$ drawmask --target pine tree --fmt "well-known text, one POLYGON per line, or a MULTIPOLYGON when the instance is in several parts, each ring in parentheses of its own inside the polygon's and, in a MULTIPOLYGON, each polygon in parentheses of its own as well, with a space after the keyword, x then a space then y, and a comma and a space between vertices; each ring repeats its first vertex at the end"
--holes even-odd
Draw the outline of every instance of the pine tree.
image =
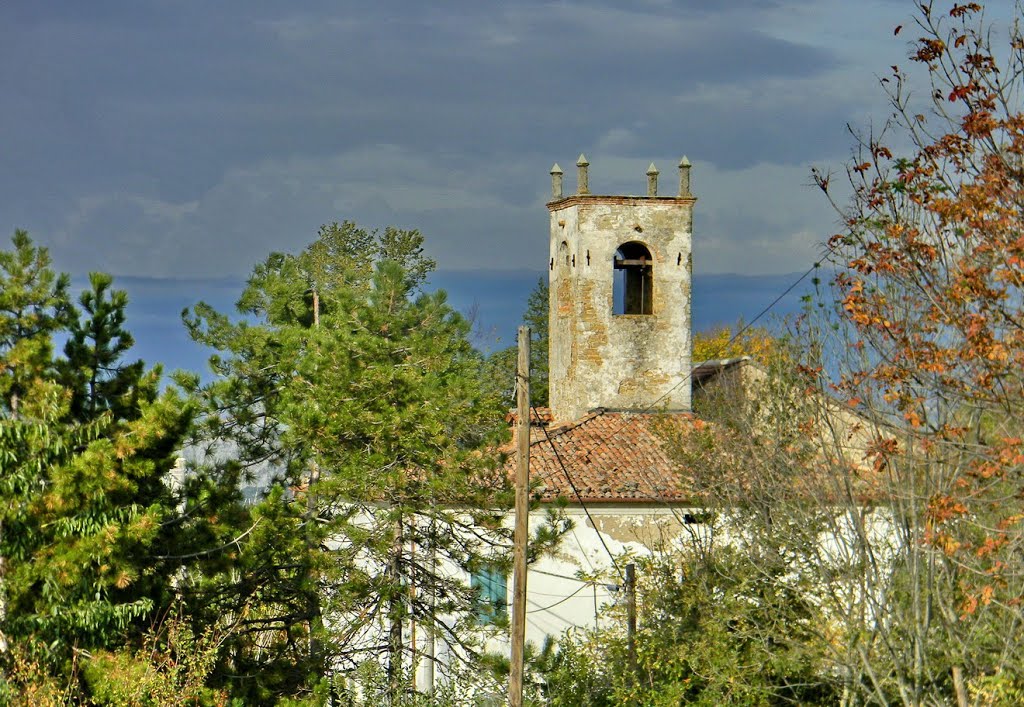
POLYGON ((123 290, 110 290, 113 279, 109 274, 90 272, 90 289, 82 293, 79 300, 85 316, 72 321, 64 352, 67 360, 62 365, 63 372, 62 383, 74 392, 70 407, 71 415, 78 420, 93 419, 103 411, 109 410, 115 419, 130 419, 138 413, 138 395, 144 392, 140 387, 145 363, 140 360, 123 364, 122 358, 134 344, 133 336, 123 328, 126 317, 127 295, 123 290))
POLYGON ((549 341, 549 287, 543 278, 539 278, 527 301, 527 307, 523 317, 523 323, 531 327, 531 401, 533 405, 547 406, 549 394, 548 363, 549 341))
POLYGON ((367 663, 385 666, 387 693, 396 700, 415 658, 403 629, 410 624, 470 651, 478 597, 467 581, 450 570, 507 565, 507 536, 499 520, 510 499, 493 450, 505 429, 502 403, 485 382, 483 357, 470 346, 468 322, 449 307, 443 293, 426 293, 420 288, 433 263, 423 258, 421 235, 388 229, 381 235, 347 223, 322 228, 319 239, 299 255, 273 254, 256 268, 238 304, 244 319, 236 322, 201 303, 185 317, 194 339, 219 351, 210 361, 218 380, 195 391, 205 399, 204 429, 209 451, 206 464, 259 476, 263 492, 244 522, 255 529, 243 540, 234 573, 210 580, 205 589, 209 610, 245 627, 228 648, 233 679, 247 701, 310 691, 326 667, 348 669, 367 663))
MULTIPOLYGON (((549 401, 548 365, 549 347, 548 321, 549 298, 549 288, 543 277, 539 278, 527 301, 526 309, 523 314, 522 322, 531 328, 531 377, 530 396, 532 405, 546 407, 549 401)), ((517 350, 515 345, 493 352, 488 359, 488 376, 491 383, 499 392, 508 408, 514 405, 514 390, 511 384, 515 378, 517 350)))
POLYGON ((181 564, 183 531, 190 526, 177 516, 178 501, 164 481, 174 464, 191 418, 191 405, 172 390, 158 394, 159 369, 143 374, 139 364, 121 368, 119 359, 130 339, 123 331, 123 293, 107 303, 102 293, 111 281, 107 276, 94 276, 94 296, 81 298, 97 325, 89 332, 96 347, 75 349, 75 334, 90 325, 76 323, 67 296, 68 276, 54 274, 45 248, 35 248, 25 232, 16 232, 13 251, 0 252, 0 366, 2 393, 0 408, 0 556, 4 561, 2 584, 4 607, 0 627, 5 639, 20 649, 42 644, 46 669, 61 675, 78 650, 122 646, 136 640, 173 601, 172 577, 181 564), (65 373, 82 369, 53 357, 53 338, 70 333, 70 351, 91 351, 96 369, 132 371, 129 387, 138 393, 129 401, 119 392, 94 386, 92 413, 84 388, 63 385, 65 373), (86 403, 73 412, 76 399, 86 403))
POLYGON ((0 411, 12 417, 18 416, 20 403, 28 391, 49 373, 48 368, 52 362, 52 334, 64 328, 70 320, 72 309, 68 295, 70 280, 66 275, 57 275, 51 270, 48 251, 44 248, 35 248, 25 230, 17 230, 13 237, 14 251, 0 251, 0 411))

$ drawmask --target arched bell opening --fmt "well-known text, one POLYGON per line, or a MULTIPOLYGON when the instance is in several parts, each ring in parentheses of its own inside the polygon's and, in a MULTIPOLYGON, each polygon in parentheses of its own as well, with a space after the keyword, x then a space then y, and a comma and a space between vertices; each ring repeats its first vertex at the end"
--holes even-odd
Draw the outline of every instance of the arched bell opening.
POLYGON ((633 241, 622 244, 616 251, 613 260, 614 275, 613 290, 613 315, 649 315, 653 313, 653 259, 647 247, 640 242, 633 241))

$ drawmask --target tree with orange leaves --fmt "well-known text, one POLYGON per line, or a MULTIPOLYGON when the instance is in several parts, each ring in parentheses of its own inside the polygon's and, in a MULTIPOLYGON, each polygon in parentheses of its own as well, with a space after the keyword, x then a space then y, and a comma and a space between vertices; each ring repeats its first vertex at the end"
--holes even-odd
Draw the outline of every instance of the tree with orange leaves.
MULTIPOLYGON (((1024 699, 1024 652, 1018 638, 1024 627, 1024 277, 1024 39, 1016 23, 1005 32, 992 25, 976 2, 943 7, 928 0, 919 5, 911 61, 930 81, 925 107, 910 89, 919 71, 906 73, 895 65, 883 81, 894 113, 883 129, 858 135, 848 174, 853 193, 849 204, 837 206, 846 227, 828 242, 839 271, 834 282, 838 303, 833 322, 816 330, 834 338, 819 350, 832 351, 832 359, 808 361, 803 369, 822 391, 842 398, 869 421, 866 460, 835 452, 834 474, 842 480, 871 475, 872 503, 892 524, 884 540, 858 536, 858 552, 872 581, 864 586, 864 612, 844 633, 853 683, 869 700, 922 704, 1015 704, 1024 699)), ((828 183, 815 171, 819 186, 828 193, 828 183)), ((864 503, 848 493, 850 509, 864 503)))
POLYGON ((1024 704, 1024 421, 1024 38, 1019 27, 998 28, 975 3, 946 5, 926 0, 918 6, 908 72, 896 67, 882 79, 893 113, 886 125, 858 134, 847 173, 852 191, 848 202, 835 194, 836 181, 825 171, 813 171, 817 184, 833 201, 845 227, 828 241, 829 259, 835 267, 833 306, 811 307, 768 363, 758 387, 720 400, 705 400, 701 415, 712 423, 673 444, 689 486, 699 490, 723 532, 705 534, 719 543, 740 544, 753 570, 765 576, 781 562, 788 571, 772 575, 776 583, 799 584, 824 618, 814 626, 801 626, 807 651, 820 652, 844 704, 967 705, 1024 704))

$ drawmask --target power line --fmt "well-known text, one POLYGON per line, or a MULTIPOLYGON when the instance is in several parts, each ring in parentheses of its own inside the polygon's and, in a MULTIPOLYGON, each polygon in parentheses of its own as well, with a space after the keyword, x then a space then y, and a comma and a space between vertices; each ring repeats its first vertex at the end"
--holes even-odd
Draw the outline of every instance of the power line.
POLYGON ((594 567, 591 561, 587 552, 577 534, 575 528, 570 531, 576 543, 582 552, 583 559, 584 559, 589 567, 593 571, 594 567))
MULTIPOLYGON (((745 332, 773 308, 815 270, 821 266, 822 261, 818 260, 764 308, 749 322, 745 323, 719 350, 719 355, 723 354, 728 348, 733 343, 745 332)), ((655 408, 665 399, 681 386, 691 380, 693 373, 693 368, 691 364, 691 370, 686 373, 683 378, 649 405, 637 411, 629 413, 635 415, 646 414, 655 408)), ((600 441, 600 443, 606 442, 618 435, 629 423, 625 422, 600 441)), ((588 456, 598 445, 594 445, 584 453, 588 456)), ((828 260, 826 255, 822 260, 828 260)))
MULTIPOLYGON (((562 592, 557 592, 555 593, 538 591, 534 589, 531 589, 530 594, 534 596, 541 597, 549 597, 564 598, 567 596, 562 592)), ((587 588, 584 586, 578 587, 574 590, 573 589, 573 594, 577 593, 583 588, 587 588)))
POLYGON ((535 613, 548 611, 576 596, 589 585, 582 585, 570 595, 566 596, 551 604, 543 607, 536 607, 532 609, 528 609, 526 613, 535 613))
MULTIPOLYGON (((719 349, 718 356, 724 354, 727 349, 811 274, 834 254, 834 248, 826 244, 826 254, 814 263, 751 319, 736 331, 719 349)), ((554 452, 558 463, 591 524, 597 529, 587 508, 546 428, 542 426, 546 439, 554 452)), ((630 416, 647 414, 681 386, 688 383, 693 375, 693 365, 682 379, 657 398, 653 403, 634 412, 625 413, 630 416)), ((631 420, 626 420, 605 437, 600 438, 581 453, 584 459, 589 459, 592 452, 618 435, 630 424, 631 420)), ((650 485, 655 494, 651 499, 659 502, 671 511, 677 522, 683 524, 672 507, 642 469, 638 468, 650 485)), ((603 535, 598 531, 598 537, 612 561, 620 578, 624 582, 626 577, 616 563, 603 539, 603 535)))
POLYGON ((593 582, 590 580, 585 580, 578 577, 574 577, 542 570, 533 568, 529 569, 531 573, 540 574, 557 578, 579 582, 585 584, 589 584, 593 582))
MULTIPOLYGON (((579 491, 550 436, 546 427, 542 426, 541 428, 549 445, 554 453, 557 461, 563 472, 579 503, 595 531, 602 546, 609 557, 617 573, 622 581, 625 582, 625 575, 619 567, 614 556, 606 543, 602 534, 595 523, 579 491)), ((536 408, 531 405, 531 410, 537 415, 536 408)))

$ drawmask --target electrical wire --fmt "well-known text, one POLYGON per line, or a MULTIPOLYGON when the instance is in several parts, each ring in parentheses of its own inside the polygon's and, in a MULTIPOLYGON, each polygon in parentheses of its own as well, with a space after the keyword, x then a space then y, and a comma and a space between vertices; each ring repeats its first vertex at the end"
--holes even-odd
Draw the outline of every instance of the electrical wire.
POLYGON ((591 583, 591 581, 570 576, 537 569, 531 568, 530 571, 531 574, 535 573, 557 578, 579 582, 585 584, 591 583))
MULTIPOLYGON (((796 288, 802 282, 834 254, 834 248, 826 244, 826 254, 816 261, 749 321, 737 330, 730 339, 721 346, 718 353, 722 354, 750 328, 796 288)), ((542 426, 545 437, 555 455, 556 459, 587 517, 596 530, 593 519, 583 500, 546 428, 542 426)), ((689 382, 693 375, 693 366, 683 378, 649 405, 628 415, 640 415, 648 413, 681 386, 689 382)), ((605 437, 599 439, 581 453, 583 458, 588 459, 591 453, 617 436, 630 424, 630 420, 626 420, 605 437)), ((621 579, 625 583, 625 578, 603 538, 599 530, 597 535, 621 579)), ((657 495, 652 498, 671 510, 672 506, 657 489, 657 485, 651 483, 651 479, 645 476, 645 480, 649 483, 657 495)), ((683 521, 673 512, 673 516, 681 525, 683 521)), ((536 410, 531 404, 531 408, 536 415, 536 410)))
POLYGON ((528 608, 526 613, 535 613, 546 612, 575 597, 584 589, 590 585, 582 585, 571 594, 562 598, 558 601, 543 607, 528 608))
MULTIPOLYGON (((816 262, 802 274, 781 293, 777 296, 752 319, 741 327, 737 331, 719 350, 719 355, 723 354, 728 348, 733 343, 789 294, 804 280, 813 272, 820 267, 823 261, 828 260, 827 255, 820 260, 816 262)), ((693 374, 693 369, 691 365, 691 370, 686 373, 681 380, 660 396, 651 404, 636 411, 632 411, 628 414, 635 415, 646 414, 660 405, 660 403, 685 383, 689 382, 693 374)), ((585 452, 585 456, 589 455, 597 446, 610 440, 619 434, 629 423, 625 422, 585 452)))
MULTIPOLYGON (((549 445, 554 453, 557 461, 562 470, 565 477, 568 482, 592 527, 594 528, 603 548, 608 555, 614 568, 622 581, 625 583, 625 576, 605 541, 603 535, 598 528, 578 489, 561 457, 548 432, 546 426, 541 428, 549 445)), ((536 409, 531 404, 530 408, 536 415, 536 409)))
MULTIPOLYGON (((537 590, 531 588, 529 592, 530 596, 543 597, 549 597, 564 598, 567 596, 562 592, 555 592, 557 593, 537 591, 537 590)), ((572 593, 578 593, 583 587, 579 587, 572 593)), ((507 602, 510 607, 512 602, 507 602)))

